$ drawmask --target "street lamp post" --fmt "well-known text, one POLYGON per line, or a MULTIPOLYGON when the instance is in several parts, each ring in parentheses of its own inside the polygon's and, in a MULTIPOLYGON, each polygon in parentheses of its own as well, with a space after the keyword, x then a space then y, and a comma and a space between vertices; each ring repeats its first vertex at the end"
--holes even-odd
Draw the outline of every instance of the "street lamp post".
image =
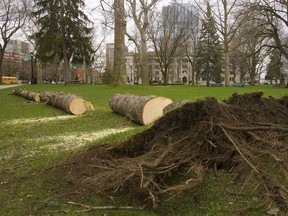
POLYGON ((33 65, 34 59, 34 53, 32 52, 30 53, 31 59, 31 84, 34 84, 34 63, 33 65))
POLYGON ((133 83, 133 76, 132 78, 133 74, 133 69, 131 64, 130 67, 130 81, 132 85, 133 83))

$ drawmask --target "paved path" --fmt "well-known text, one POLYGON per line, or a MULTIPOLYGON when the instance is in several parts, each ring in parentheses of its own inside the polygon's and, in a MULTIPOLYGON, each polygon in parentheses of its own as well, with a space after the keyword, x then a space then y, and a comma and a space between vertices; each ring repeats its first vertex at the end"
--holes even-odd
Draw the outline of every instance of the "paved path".
POLYGON ((1 89, 10 88, 17 87, 25 84, 10 84, 8 85, 0 85, 0 91, 1 89))

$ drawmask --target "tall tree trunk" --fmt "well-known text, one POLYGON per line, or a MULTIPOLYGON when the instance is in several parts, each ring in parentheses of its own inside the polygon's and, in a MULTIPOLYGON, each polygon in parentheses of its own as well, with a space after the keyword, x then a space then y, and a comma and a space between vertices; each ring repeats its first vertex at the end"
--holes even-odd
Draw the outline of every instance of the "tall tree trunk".
MULTIPOLYGON (((2 64, 3 60, 2 59, 1 61, 1 57, 0 55, 0 84, 2 84, 2 75, 3 77, 2 72, 2 64)), ((1 52, 0 54, 1 55, 1 52)), ((2 58, 3 59, 3 56, 2 58)))
POLYGON ((7 41, 7 44, 5 40, 2 48, 1 46, 0 55, 0 84, 2 84, 2 76, 4 75, 3 72, 2 66, 3 66, 4 53, 8 42, 7 41))
POLYGON ((225 50, 224 56, 225 54, 224 58, 225 64, 224 62, 225 66, 225 82, 224 82, 226 87, 229 86, 230 86, 230 68, 229 64, 230 60, 228 48, 227 46, 227 50, 225 50))
POLYGON ((125 38, 126 24, 125 15, 124 0, 115 0, 114 3, 115 23, 114 44, 114 55, 113 76, 113 85, 124 85, 127 83, 126 80, 125 56, 126 49, 125 48, 125 38))
MULTIPOLYGON (((65 31, 65 27, 62 23, 61 28, 61 32, 63 41, 63 45, 62 49, 63 53, 63 78, 64 82, 70 80, 69 65, 68 53, 66 44, 65 31)), ((61 0, 61 11, 62 15, 61 16, 63 22, 64 7, 63 2, 63 1, 64 0, 61 0)))
POLYGON ((64 81, 66 81, 70 80, 69 65, 68 55, 67 51, 66 42, 64 38, 62 39, 64 39, 63 48, 63 77, 64 81))
POLYGON ((195 85, 195 71, 193 66, 192 68, 192 72, 191 77, 192 75, 191 80, 191 84, 194 85, 195 85))
POLYGON ((141 58, 141 72, 142 84, 147 85, 149 84, 149 80, 148 67, 148 60, 147 47, 146 36, 146 32, 142 32, 141 35, 141 49, 142 53, 141 58))
POLYGON ((35 61, 35 65, 37 76, 37 84, 42 84, 43 82, 43 73, 41 65, 39 62, 40 61, 35 61))
POLYGON ((230 86, 230 66, 229 49, 228 26, 228 17, 229 13, 227 7, 227 1, 225 0, 223 1, 224 13, 224 32, 223 36, 224 42, 224 69, 225 71, 224 76, 224 80, 225 86, 230 86))

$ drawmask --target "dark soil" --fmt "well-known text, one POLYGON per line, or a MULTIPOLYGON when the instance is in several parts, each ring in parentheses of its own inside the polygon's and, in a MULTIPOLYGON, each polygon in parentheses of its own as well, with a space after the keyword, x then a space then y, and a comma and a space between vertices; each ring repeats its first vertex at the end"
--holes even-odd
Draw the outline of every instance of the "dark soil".
POLYGON ((149 129, 133 136, 128 140, 113 148, 106 144, 97 145, 77 153, 49 171, 50 180, 53 184, 54 189, 69 186, 70 190, 100 194, 108 194, 116 191, 123 191, 144 204, 150 204, 156 208, 159 201, 163 196, 184 192, 200 184, 203 180, 207 171, 212 169, 216 172, 220 169, 232 170, 244 164, 249 167, 250 171, 262 184, 268 191, 267 195, 278 207, 283 212, 287 211, 288 202, 287 197, 287 191, 270 169, 268 163, 273 163, 273 171, 277 170, 279 178, 287 178, 288 170, 287 162, 288 152, 288 96, 280 99, 268 98, 263 97, 263 92, 241 95, 235 94, 226 101, 220 102, 214 98, 210 98, 192 103, 188 103, 177 109, 170 111, 160 119, 149 129), (170 181, 176 178, 180 181, 170 181))

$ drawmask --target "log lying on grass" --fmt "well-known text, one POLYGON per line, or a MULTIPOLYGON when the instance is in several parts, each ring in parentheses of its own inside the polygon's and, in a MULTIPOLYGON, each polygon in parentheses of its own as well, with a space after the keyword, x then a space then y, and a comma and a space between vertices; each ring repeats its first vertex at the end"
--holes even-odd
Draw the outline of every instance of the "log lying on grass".
POLYGON ((155 120, 163 115, 163 110, 165 107, 174 102, 170 99, 165 97, 153 96, 154 95, 146 96, 139 96, 128 94, 116 94, 112 96, 109 102, 110 108, 115 112, 125 116, 137 123, 142 125, 146 125, 151 123, 155 120))
POLYGON ((13 94, 24 97, 24 98, 38 102, 42 101, 50 105, 55 106, 62 109, 68 113, 76 115, 81 115, 88 110, 92 110, 94 111, 95 109, 93 105, 90 101, 85 100, 81 97, 73 94, 68 94, 61 92, 62 93, 52 92, 44 92, 40 93, 17 89, 18 90, 14 90, 12 94, 13 94))
POLYGON ((62 109, 68 113, 75 115, 81 115, 87 111, 88 110, 95 110, 93 104, 90 102, 85 100, 81 97, 74 94, 68 94, 61 92, 60 93, 54 92, 42 92, 40 95, 40 100, 50 105, 55 106, 62 109))
POLYGON ((25 90, 17 89, 13 91, 13 94, 24 97, 25 98, 36 102, 40 102, 40 93, 36 92, 29 91, 25 90))

